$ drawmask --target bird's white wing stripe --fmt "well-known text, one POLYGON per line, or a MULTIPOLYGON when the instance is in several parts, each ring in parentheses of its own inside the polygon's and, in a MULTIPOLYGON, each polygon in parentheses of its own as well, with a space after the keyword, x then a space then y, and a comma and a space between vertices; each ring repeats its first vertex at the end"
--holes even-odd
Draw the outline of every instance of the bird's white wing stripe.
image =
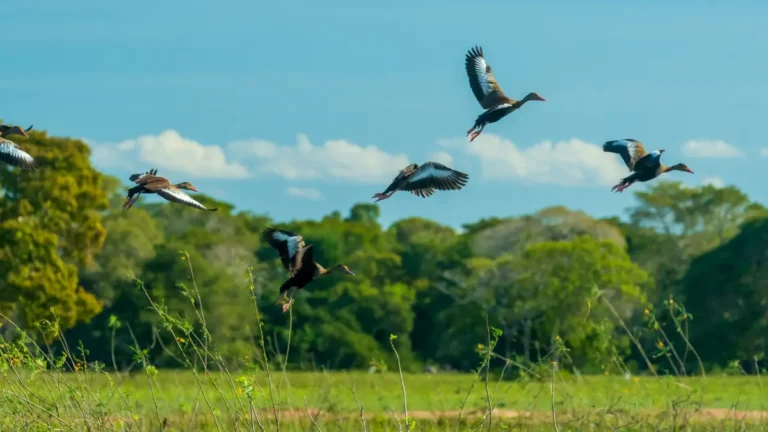
POLYGON ((290 236, 280 231, 275 231, 273 234, 273 238, 279 241, 285 242, 287 246, 289 257, 294 257, 297 251, 299 246, 303 241, 302 236, 290 236))
POLYGON ((489 110, 489 112, 491 111, 502 110, 513 106, 512 104, 506 103, 505 103, 492 108, 492 109, 489 110))
POLYGON ((476 75, 485 95, 488 95, 491 91, 491 87, 486 74, 487 67, 487 63, 483 57, 478 56, 474 58, 474 63, 475 71, 476 75))
POLYGON ((16 159, 20 159, 25 161, 29 163, 33 162, 33 158, 28 154, 24 151, 20 150, 16 144, 8 140, 4 140, 4 142, 0 142, 0 153, 8 155, 16 159))
POLYGON ((302 241, 303 240, 301 236, 297 236, 293 237, 289 237, 287 241, 287 246, 289 255, 292 259, 295 256, 298 249, 299 245, 302 241))
POLYGON ((638 148, 638 143, 637 143, 623 139, 619 139, 621 140, 616 140, 616 145, 623 146, 627 148, 630 154, 631 158, 633 158, 633 160, 636 155, 636 152, 638 148))
POLYGON ((452 172, 450 171, 438 169, 435 166, 431 165, 429 166, 423 167, 415 174, 409 180, 413 182, 428 178, 447 178, 451 176, 452 172))
POLYGON ((204 206, 190 197, 190 196, 179 190, 171 189, 163 189, 157 192, 162 196, 164 194, 171 196, 185 203, 190 205, 201 209, 205 209, 205 206, 204 206))

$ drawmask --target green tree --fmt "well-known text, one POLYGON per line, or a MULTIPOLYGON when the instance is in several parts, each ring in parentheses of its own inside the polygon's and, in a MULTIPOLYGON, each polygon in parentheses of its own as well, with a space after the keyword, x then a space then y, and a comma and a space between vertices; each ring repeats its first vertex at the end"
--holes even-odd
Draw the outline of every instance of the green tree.
POLYGON ((768 355, 768 264, 766 260, 766 246, 768 242, 768 218, 746 222, 743 226, 740 233, 721 246, 693 260, 689 270, 683 279, 682 300, 693 317, 690 327, 690 339, 704 360, 724 366, 729 361, 738 359, 749 361, 755 356, 759 358, 768 355))
POLYGON ((630 209, 630 224, 623 225, 632 258, 651 273, 657 281, 660 295, 665 298, 669 295, 675 295, 679 289, 679 284, 693 258, 722 244, 738 233, 740 225, 744 222, 765 215, 765 207, 749 200, 746 195, 735 187, 717 188, 710 186, 691 188, 679 182, 657 182, 646 191, 635 192, 639 204, 630 209))
POLYGON ((74 139, 50 137, 44 132, 31 131, 29 138, 14 137, 37 161, 40 169, 33 171, 0 169, 0 221, 0 239, 4 239, 0 248, 0 288, 3 293, 3 311, 14 315, 24 324, 32 326, 41 319, 52 319, 50 309, 54 308, 63 328, 70 327, 80 321, 86 321, 99 312, 100 306, 95 297, 78 285, 77 269, 92 263, 94 254, 101 248, 106 233, 101 222, 102 213, 107 207, 107 197, 102 187, 102 176, 89 163, 90 150, 84 142, 74 139))

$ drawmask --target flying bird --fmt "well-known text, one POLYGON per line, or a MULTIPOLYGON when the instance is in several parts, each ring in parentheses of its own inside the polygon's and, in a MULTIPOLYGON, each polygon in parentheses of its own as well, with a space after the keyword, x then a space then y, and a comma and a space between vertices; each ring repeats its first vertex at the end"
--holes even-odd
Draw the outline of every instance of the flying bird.
POLYGON ((491 69, 484 57, 482 48, 478 46, 469 50, 466 55, 465 64, 471 90, 485 112, 478 116, 473 127, 467 133, 468 137, 471 133, 470 142, 480 135, 487 124, 496 122, 524 105, 527 101, 545 101, 545 99, 535 92, 530 93, 521 100, 517 101, 506 96, 497 82, 491 69))
POLYGON ((420 166, 414 163, 407 166, 398 174, 384 192, 374 194, 372 198, 377 198, 375 202, 390 198, 396 191, 407 191, 423 198, 427 198, 433 194, 435 189, 440 190, 460 190, 467 182, 469 178, 467 174, 454 170, 446 166, 436 162, 429 161, 420 166))
POLYGON ((182 190, 198 191, 190 182, 185 182, 173 185, 165 177, 156 176, 157 170, 153 169, 143 174, 132 174, 129 179, 138 185, 128 190, 128 194, 126 202, 122 206, 123 210, 127 210, 133 206, 142 193, 152 194, 156 194, 169 201, 207 211, 216 211, 217 208, 209 209, 186 194, 182 190))
POLYGON ((666 166, 660 163, 661 154, 666 150, 662 149, 647 153, 640 141, 628 138, 628 139, 615 140, 606 142, 603 146, 603 151, 619 154, 629 169, 635 173, 620 180, 621 181, 610 190, 620 193, 637 181, 644 182, 651 180, 664 173, 672 171, 682 171, 694 174, 693 171, 683 163, 679 163, 672 166, 666 166))
POLYGON ((280 290, 281 295, 277 302, 278 305, 284 300, 291 288, 296 288, 291 294, 289 300, 283 306, 281 310, 285 313, 291 305, 296 291, 302 289, 316 279, 323 277, 335 272, 340 272, 354 276, 347 266, 339 264, 327 269, 313 260, 313 245, 306 246, 302 236, 292 232, 273 228, 265 228, 262 233, 262 238, 272 247, 278 251, 283 267, 288 271, 290 278, 281 285, 280 290))
POLYGON ((11 135, 19 135, 27 137, 27 132, 32 129, 32 125, 25 130, 18 126, 0 125, 0 160, 10 165, 20 167, 26 169, 34 170, 36 165, 33 157, 24 151, 16 143, 4 137, 11 135))

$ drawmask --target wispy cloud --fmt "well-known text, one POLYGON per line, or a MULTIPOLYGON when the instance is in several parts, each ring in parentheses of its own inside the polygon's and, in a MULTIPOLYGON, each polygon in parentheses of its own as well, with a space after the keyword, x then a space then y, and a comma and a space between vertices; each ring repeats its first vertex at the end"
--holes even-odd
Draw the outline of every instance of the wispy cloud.
POLYGON ((768 147, 762 147, 760 150, 760 155, 764 157, 767 156, 768 156, 768 147))
POLYGON ((438 151, 431 154, 430 156, 430 160, 444 165, 453 168, 453 157, 446 152, 442 151, 438 151))
POLYGON ((198 178, 244 178, 249 176, 248 170, 239 163, 231 161, 219 145, 204 145, 196 141, 182 137, 176 130, 167 130, 157 135, 146 135, 116 143, 99 144, 91 143, 93 151, 92 156, 93 162, 98 166, 112 168, 134 167, 139 171, 154 168, 176 172, 198 178))
POLYGON ((708 185, 712 186, 716 188, 722 188, 725 186, 725 182, 722 178, 718 177, 707 177, 702 180, 702 184, 704 185, 708 185))
POLYGON ((556 142, 544 141, 522 150, 510 140, 491 134, 483 134, 470 144, 463 138, 438 140, 439 145, 462 148, 466 153, 479 159, 484 177, 490 179, 515 179, 533 183, 555 184, 565 186, 589 186, 614 184, 621 178, 630 174, 617 155, 605 153, 600 146, 577 139, 556 142))
POLYGON ((314 200, 323 200, 323 195, 319 190, 312 188, 306 188, 290 187, 286 190, 289 195, 296 197, 303 198, 314 200))
POLYGON ((391 154, 371 145, 363 147, 344 140, 329 140, 320 145, 314 146, 305 135, 298 134, 296 145, 279 145, 269 141, 255 139, 234 141, 225 146, 203 144, 182 136, 176 130, 167 130, 157 135, 144 135, 120 142, 100 144, 91 141, 93 163, 100 167, 109 168, 135 167, 139 170, 152 168, 184 174, 192 178, 219 178, 240 179, 258 175, 275 175, 289 180, 334 179, 367 183, 383 183, 388 181, 409 163, 406 154, 391 154))
POLYGON ((331 140, 316 146, 311 143, 306 135, 298 134, 296 146, 282 146, 265 140, 244 140, 233 142, 227 147, 228 151, 244 163, 252 163, 254 172, 273 174, 291 180, 322 179, 340 179, 368 183, 381 183, 389 181, 400 170, 408 164, 408 157, 404 154, 391 154, 371 145, 363 147, 344 140, 331 140))
POLYGON ((701 158, 729 158, 740 157, 743 153, 737 148, 731 144, 722 140, 713 140, 699 139, 697 140, 689 140, 683 145, 682 152, 685 156, 701 158))

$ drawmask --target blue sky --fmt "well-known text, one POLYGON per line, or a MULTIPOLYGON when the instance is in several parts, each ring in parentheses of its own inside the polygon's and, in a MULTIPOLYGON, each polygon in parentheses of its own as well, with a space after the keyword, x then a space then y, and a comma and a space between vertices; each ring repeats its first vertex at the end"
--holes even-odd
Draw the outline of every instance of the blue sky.
POLYGON ((32 124, 53 134, 86 138, 95 147, 94 163, 104 171, 121 177, 156 166, 173 181, 191 180, 198 189, 237 206, 281 220, 320 217, 335 210, 343 211, 381 191, 405 164, 439 158, 472 176, 464 191, 439 193, 425 200, 401 192, 382 204, 382 223, 417 215, 455 226, 484 217, 517 215, 560 204, 598 216, 620 214, 635 202, 631 194, 610 194, 610 186, 627 172, 615 158, 595 150, 605 140, 632 137, 643 141, 648 149, 665 148, 664 163, 686 162, 696 174, 674 173, 667 176, 695 186, 707 181, 736 185, 760 202, 768 202, 768 192, 760 179, 768 160, 764 126, 768 113, 768 60, 760 48, 768 45, 768 6, 757 2, 717 2, 706 7, 692 1, 646 1, 641 5, 610 1, 549 1, 546 6, 509 2, 395 1, 371 5, 360 2, 244 2, 132 2, 128 5, 99 1, 57 2, 15 2, 3 9, 3 37, 5 56, 0 72, 1 116, 6 122, 32 124), (531 104, 491 126, 469 147, 463 136, 481 110, 468 87, 462 61, 467 48, 481 44, 501 86, 510 97, 521 98, 531 90, 540 93, 548 102, 531 104))

